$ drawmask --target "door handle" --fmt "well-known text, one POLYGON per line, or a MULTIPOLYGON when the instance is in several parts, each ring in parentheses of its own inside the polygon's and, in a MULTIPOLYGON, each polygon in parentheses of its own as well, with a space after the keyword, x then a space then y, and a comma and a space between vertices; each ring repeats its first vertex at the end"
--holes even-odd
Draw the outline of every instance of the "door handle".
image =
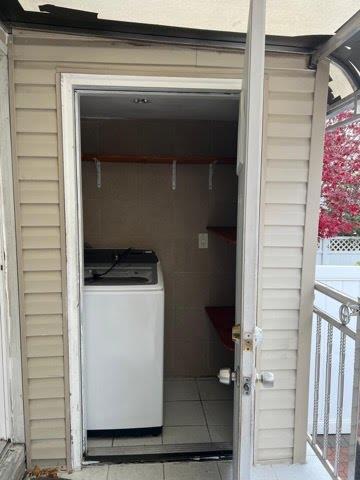
POLYGON ((218 375, 218 379, 220 383, 226 385, 230 385, 231 383, 236 381, 236 372, 234 372, 229 368, 222 368, 221 370, 220 368, 218 375))
POLYGON ((275 379, 273 372, 267 371, 262 371, 256 375, 256 380, 259 382, 261 382, 264 388, 272 388, 274 387, 275 379))

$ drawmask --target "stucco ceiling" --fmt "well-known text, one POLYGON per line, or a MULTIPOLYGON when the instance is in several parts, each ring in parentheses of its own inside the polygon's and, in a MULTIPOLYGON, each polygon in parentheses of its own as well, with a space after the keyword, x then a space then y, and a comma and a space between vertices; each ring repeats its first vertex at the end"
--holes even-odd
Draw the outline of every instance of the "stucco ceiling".
MULTIPOLYGON (((100 1, 88 0, 54 0, 47 2, 53 5, 99 13, 97 18, 111 20, 183 27, 234 32, 246 32, 249 6, 249 0, 120 0, 104 0, 100 1)), ((267 34, 289 36, 321 34, 332 34, 353 15, 359 8, 359 0, 267 0, 267 34)), ((39 0, 19 0, 25 10, 38 11, 38 7, 46 2, 39 0)))

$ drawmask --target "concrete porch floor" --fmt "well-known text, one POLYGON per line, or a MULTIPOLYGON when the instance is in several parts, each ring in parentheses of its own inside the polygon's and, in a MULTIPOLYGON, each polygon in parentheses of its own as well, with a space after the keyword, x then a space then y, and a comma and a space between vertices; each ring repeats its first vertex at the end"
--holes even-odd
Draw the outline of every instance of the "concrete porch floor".
MULTIPOLYGON (((226 417, 226 421, 219 421, 225 417, 224 412, 232 412, 232 390, 219 384, 218 380, 211 378, 201 379, 188 378, 184 379, 165 379, 165 427, 159 443, 168 443, 167 438, 170 429, 177 430, 171 434, 172 443, 178 443, 204 441, 203 436, 197 437, 192 429, 206 429, 207 441, 215 441, 211 425, 224 425, 228 430, 228 439, 215 437, 217 441, 231 441, 232 433, 231 422, 231 416, 226 417), (199 418, 185 418, 178 408, 172 418, 167 410, 167 406, 180 406, 191 403, 192 409, 198 404, 199 418), (223 402, 214 422, 209 417, 206 406, 223 402), (178 440, 174 437, 175 433, 179 436, 178 440)), ((162 463, 102 465, 85 467, 81 472, 76 472, 70 475, 60 473, 59 478, 73 480, 232 480, 232 461, 204 461, 202 462, 172 462, 162 463)), ((330 477, 312 450, 308 445, 307 465, 291 465, 257 466, 253 472, 253 480, 318 480, 329 480, 330 477)), ((110 447, 116 445, 127 445, 130 440, 133 445, 135 440, 141 445, 145 443, 141 437, 138 439, 114 438, 89 438, 89 449, 96 447, 110 447)))
MULTIPOLYGON (((165 463, 112 465, 90 466, 85 468, 80 472, 76 472, 70 475, 66 474, 60 475, 60 478, 65 478, 71 480, 232 480, 232 466, 230 461, 205 461, 203 462, 181 462, 165 463)), ((309 452, 307 464, 301 465, 291 465, 261 466, 254 468, 253 480, 305 480, 328 480, 331 478, 315 455, 309 452)))

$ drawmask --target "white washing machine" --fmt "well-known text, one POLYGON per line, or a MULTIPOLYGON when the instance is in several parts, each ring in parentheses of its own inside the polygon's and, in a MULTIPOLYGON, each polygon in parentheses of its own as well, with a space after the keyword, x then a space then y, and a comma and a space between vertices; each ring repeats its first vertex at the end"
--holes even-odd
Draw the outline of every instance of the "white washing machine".
POLYGON ((163 422, 163 354, 164 332, 164 288, 162 272, 158 259, 153 251, 133 250, 109 250, 87 249, 84 256, 85 276, 83 315, 84 375, 85 412, 87 431, 137 429, 161 429, 163 422))

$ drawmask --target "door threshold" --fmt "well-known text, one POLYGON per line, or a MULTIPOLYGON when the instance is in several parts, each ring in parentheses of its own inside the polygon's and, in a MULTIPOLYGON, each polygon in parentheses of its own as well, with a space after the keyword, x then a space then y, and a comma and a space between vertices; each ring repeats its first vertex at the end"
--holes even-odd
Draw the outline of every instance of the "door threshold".
POLYGON ((88 449, 88 453, 84 456, 86 461, 96 461, 106 463, 126 463, 149 462, 162 462, 215 459, 232 459, 232 444, 227 442, 221 442, 219 443, 201 443, 170 445, 156 445, 134 446, 104 447, 92 447, 88 449))

